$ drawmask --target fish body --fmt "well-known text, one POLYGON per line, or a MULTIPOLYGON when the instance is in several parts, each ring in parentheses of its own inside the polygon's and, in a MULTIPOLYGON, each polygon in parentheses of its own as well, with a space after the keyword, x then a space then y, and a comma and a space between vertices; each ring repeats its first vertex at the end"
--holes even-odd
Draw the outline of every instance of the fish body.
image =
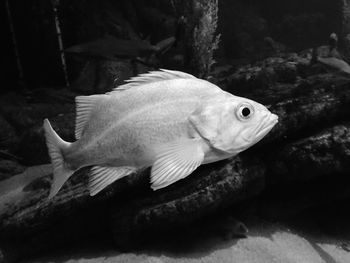
POLYGON ((341 73, 344 73, 348 75, 350 74, 350 66, 348 63, 341 59, 334 57, 319 57, 318 56, 317 61, 326 66, 341 73))
POLYGON ((109 59, 117 57, 126 58, 132 58, 148 56, 152 54, 162 53, 172 46, 175 41, 175 37, 170 37, 161 41, 155 45, 151 45, 148 41, 138 40, 125 40, 108 35, 103 38, 98 39, 85 43, 77 45, 72 46, 64 50, 68 53, 79 54, 84 54, 99 58, 107 58, 109 59))
POLYGON ((50 197, 54 196, 67 179, 77 170, 86 166, 93 166, 90 181, 90 194, 94 195, 116 180, 133 172, 138 169, 152 166, 151 175, 152 188, 156 190, 167 186, 186 177, 202 164, 213 162, 233 156, 253 145, 266 135, 277 122, 277 116, 269 112, 266 107, 249 99, 238 97, 223 91, 215 85, 182 72, 164 70, 146 74, 133 78, 126 84, 106 94, 77 97, 76 142, 71 143, 63 142, 52 129, 47 119, 44 124, 48 148, 54 168, 54 182, 51 190, 50 197))

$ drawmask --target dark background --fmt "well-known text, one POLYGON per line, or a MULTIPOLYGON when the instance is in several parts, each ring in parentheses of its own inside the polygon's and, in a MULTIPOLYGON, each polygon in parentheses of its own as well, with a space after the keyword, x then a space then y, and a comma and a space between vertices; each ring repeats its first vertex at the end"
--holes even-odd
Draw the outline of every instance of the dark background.
MULTIPOLYGON (((313 0, 306 1, 298 0, 294 1, 276 0, 259 1, 255 0, 243 1, 221 1, 219 3, 219 22, 217 32, 221 34, 221 41, 216 56, 217 61, 225 60, 229 63, 237 59, 261 58, 267 55, 264 51, 264 38, 269 37, 282 44, 291 51, 299 51, 303 49, 326 43, 330 33, 335 32, 341 35, 340 1, 325 0, 321 1, 313 0)), ((60 1, 58 12, 62 33, 63 43, 65 48, 101 37, 107 34, 112 34, 121 38, 128 38, 113 29, 108 18, 122 18, 129 21, 141 38, 147 38, 153 44, 177 32, 177 23, 164 27, 151 24, 152 20, 146 17, 152 13, 142 13, 142 9, 137 6, 149 6, 159 10, 167 16, 177 19, 179 16, 172 7, 170 3, 166 4, 162 1, 137 1, 105 1, 101 2, 81 0, 79 1, 60 1), (130 5, 133 13, 129 15, 130 5)), ((44 86, 61 86, 65 84, 60 58, 57 38, 51 1, 41 0, 37 1, 31 0, 26 1, 14 0, 9 1, 20 59, 23 69, 25 86, 31 89, 44 86)), ((2 92, 8 91, 18 88, 18 74, 6 11, 4 3, 1 4, 1 23, 3 30, 2 46, 3 54, 3 78, 2 92)), ((84 63, 68 54, 66 55, 69 79, 73 84, 79 73, 84 63)))

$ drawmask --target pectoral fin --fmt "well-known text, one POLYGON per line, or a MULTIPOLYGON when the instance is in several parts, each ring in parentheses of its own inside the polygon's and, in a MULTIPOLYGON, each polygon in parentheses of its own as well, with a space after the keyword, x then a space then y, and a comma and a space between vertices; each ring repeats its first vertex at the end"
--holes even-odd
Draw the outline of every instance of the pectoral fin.
POLYGON ((93 196, 100 192, 102 190, 106 187, 111 184, 115 181, 134 172, 135 172, 136 169, 132 167, 110 167, 94 166, 91 171, 90 177, 89 180, 89 185, 90 195, 93 196))
POLYGON ((204 159, 204 153, 201 139, 185 139, 162 147, 159 153, 155 162, 152 167, 151 176, 151 187, 154 191, 165 187, 173 183, 186 177, 190 174, 199 166, 200 166, 204 159))

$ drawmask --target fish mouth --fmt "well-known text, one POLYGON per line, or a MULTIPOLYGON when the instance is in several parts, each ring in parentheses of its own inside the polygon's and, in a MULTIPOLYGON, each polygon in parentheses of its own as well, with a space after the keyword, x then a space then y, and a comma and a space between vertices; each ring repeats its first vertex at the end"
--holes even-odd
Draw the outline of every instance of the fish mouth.
POLYGON ((251 134, 249 137, 243 136, 243 140, 247 143, 251 143, 255 144, 256 143, 262 139, 278 122, 278 116, 269 112, 270 113, 265 114, 260 122, 250 134, 251 134))
POLYGON ((264 117, 264 119, 258 127, 257 130, 256 134, 256 138, 259 140, 263 138, 278 122, 278 116, 275 114, 269 113, 265 119, 264 117))

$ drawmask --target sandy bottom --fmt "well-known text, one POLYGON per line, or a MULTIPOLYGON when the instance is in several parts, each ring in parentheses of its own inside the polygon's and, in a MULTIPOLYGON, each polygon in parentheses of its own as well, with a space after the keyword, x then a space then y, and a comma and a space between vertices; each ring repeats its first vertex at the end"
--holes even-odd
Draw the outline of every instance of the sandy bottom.
POLYGON ((322 262, 331 263, 350 263, 350 252, 348 252, 349 239, 345 237, 335 239, 320 233, 312 233, 302 234, 303 231, 290 229, 287 224, 260 222, 261 223, 247 224, 249 231, 247 238, 225 240, 217 234, 203 232, 196 236, 185 234, 173 240, 171 239, 165 242, 149 245, 141 250, 135 251, 128 253, 121 253, 110 248, 96 248, 96 246, 61 251, 41 258, 24 261, 22 262, 39 262, 43 263, 54 262, 66 263, 125 262, 173 263, 182 263, 231 262, 253 262, 265 263, 263 262, 304 263, 322 262))

